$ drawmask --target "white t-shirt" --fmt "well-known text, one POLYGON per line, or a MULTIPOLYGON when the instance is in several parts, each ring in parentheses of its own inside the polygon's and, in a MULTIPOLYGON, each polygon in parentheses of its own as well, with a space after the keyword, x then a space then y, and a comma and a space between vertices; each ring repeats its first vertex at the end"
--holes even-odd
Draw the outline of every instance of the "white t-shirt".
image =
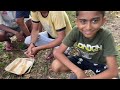
POLYGON ((14 28, 14 27, 18 27, 18 24, 16 22, 16 11, 0 11, 0 24, 2 24, 9 27, 14 28))

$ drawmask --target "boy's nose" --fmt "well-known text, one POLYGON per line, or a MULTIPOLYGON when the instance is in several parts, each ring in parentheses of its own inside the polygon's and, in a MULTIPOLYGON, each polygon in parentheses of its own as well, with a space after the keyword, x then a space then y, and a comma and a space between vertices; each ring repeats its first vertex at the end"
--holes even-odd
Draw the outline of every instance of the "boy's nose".
POLYGON ((91 27, 91 23, 87 23, 86 26, 86 30, 91 30, 92 26, 91 27))

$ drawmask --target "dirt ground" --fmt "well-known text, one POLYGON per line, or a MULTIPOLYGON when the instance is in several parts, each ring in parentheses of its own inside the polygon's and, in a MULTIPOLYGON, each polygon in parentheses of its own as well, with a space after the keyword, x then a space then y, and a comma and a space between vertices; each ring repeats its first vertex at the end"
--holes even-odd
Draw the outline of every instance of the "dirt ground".
MULTIPOLYGON (((15 59, 18 57, 25 57, 24 54, 24 52, 23 51, 19 51, 7 52, 6 51, 0 52, 0 79, 67 79, 69 76, 70 72, 66 73, 55 73, 50 70, 50 65, 52 61, 51 59, 51 61, 47 61, 45 60, 45 56, 49 50, 48 48, 48 50, 40 51, 37 56, 36 59, 36 60, 32 68, 30 73, 29 74, 25 74, 21 76, 16 75, 5 71, 4 68, 15 59)), ((114 16, 115 15, 111 16, 108 16, 108 21, 105 25, 104 27, 111 30, 111 32, 112 32, 115 39, 116 45, 117 43, 118 50, 120 50, 120 17, 118 16, 114 16)))

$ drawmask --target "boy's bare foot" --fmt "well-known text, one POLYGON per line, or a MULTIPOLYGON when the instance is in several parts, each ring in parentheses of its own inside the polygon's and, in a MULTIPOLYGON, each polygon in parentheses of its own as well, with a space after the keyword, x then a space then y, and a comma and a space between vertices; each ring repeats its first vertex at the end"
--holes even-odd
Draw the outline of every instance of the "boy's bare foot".
POLYGON ((47 55, 45 59, 48 60, 50 60, 54 58, 53 51, 50 51, 47 55))
POLYGON ((11 43, 10 42, 6 42, 5 46, 5 50, 8 51, 12 51, 13 49, 13 47, 11 43))

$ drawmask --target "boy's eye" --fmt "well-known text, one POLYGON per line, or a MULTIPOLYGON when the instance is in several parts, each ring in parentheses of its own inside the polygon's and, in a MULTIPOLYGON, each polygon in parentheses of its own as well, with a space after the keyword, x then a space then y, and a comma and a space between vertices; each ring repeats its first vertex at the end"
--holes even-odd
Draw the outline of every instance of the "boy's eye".
POLYGON ((99 22, 100 18, 96 18, 92 20, 92 23, 95 24, 99 22))
POLYGON ((92 20, 92 23, 96 24, 99 20, 95 19, 97 20, 92 20))
POLYGON ((85 19, 81 20, 80 21, 81 24, 86 24, 87 22, 87 20, 83 20, 85 19))

